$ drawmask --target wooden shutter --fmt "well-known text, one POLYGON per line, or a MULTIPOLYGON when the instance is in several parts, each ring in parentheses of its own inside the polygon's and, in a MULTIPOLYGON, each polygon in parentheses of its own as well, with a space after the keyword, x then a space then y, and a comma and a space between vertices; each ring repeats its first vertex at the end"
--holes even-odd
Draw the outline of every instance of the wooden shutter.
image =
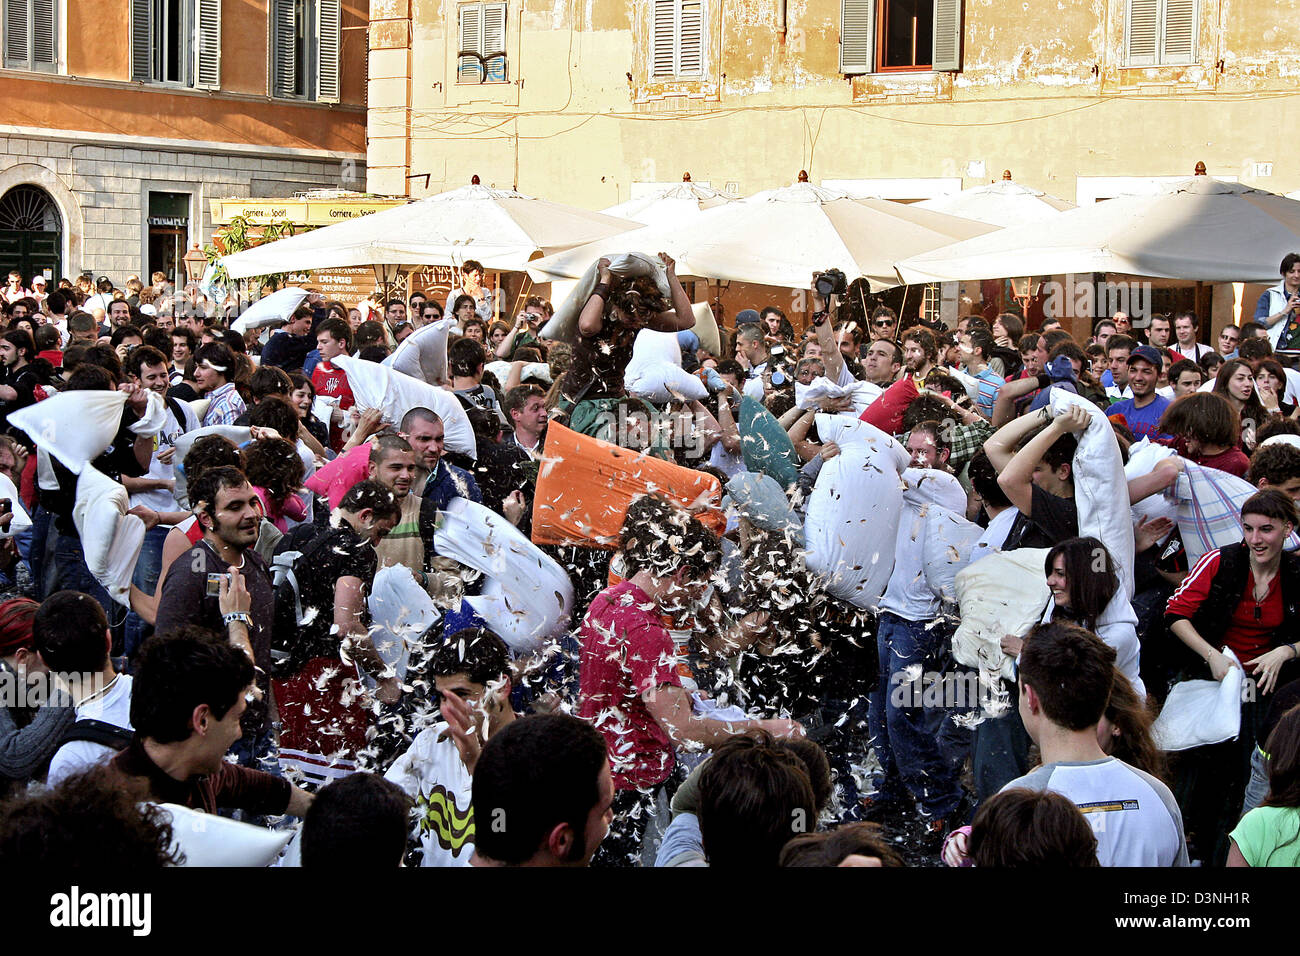
POLYGON ((43 66, 54 67, 57 61, 56 54, 56 33, 55 29, 56 7, 56 0, 31 0, 33 13, 32 22, 32 67, 37 68, 43 66))
POLYGON ((216 89, 220 87, 221 31, 221 0, 195 0, 195 34, 194 38, 195 84, 196 88, 216 89))
POLYGON ((4 25, 5 39, 4 58, 7 64, 26 67, 30 61, 29 5, 27 0, 5 0, 5 21, 4 25))
POLYGON ((933 0, 932 68, 936 71, 959 71, 962 45, 963 23, 963 7, 962 0, 933 0))
POLYGON ((680 10, 678 36, 678 63, 676 72, 680 75, 700 75, 703 71, 703 4, 697 0, 682 0, 680 10))
POLYGON ((841 0, 841 25, 839 67, 840 72, 847 75, 863 74, 873 72, 873 14, 876 0, 841 0))
POLYGON ((296 6, 294 0, 271 0, 271 23, 272 95, 279 97, 293 97, 297 95, 296 6))
POLYGON ((676 0, 654 0, 652 13, 651 76, 672 76, 675 70, 676 0))
POLYGON ((483 25, 481 54, 484 56, 485 82, 505 82, 508 78, 507 73, 506 40, 505 34, 506 30, 507 4, 503 2, 495 2, 483 4, 483 25))
POLYGON ((153 0, 131 0, 131 78, 136 81, 149 82, 154 79, 153 68, 153 0))
POLYGON ((1165 7, 1161 42, 1162 47, 1161 64, 1190 64, 1195 62, 1198 21, 1197 10, 1198 5, 1197 0, 1164 0, 1165 7))
POLYGON ((479 58, 482 53, 482 38, 483 4, 467 4, 459 7, 459 50, 461 54, 458 61, 458 82, 467 83, 483 82, 482 62, 479 58))
POLYGON ((317 100, 323 102, 339 102, 340 95, 341 0, 318 0, 317 11, 317 29, 318 63, 317 100))
POLYGON ((1128 0, 1125 30, 1125 55, 1126 65, 1135 67, 1156 65, 1158 53, 1160 0, 1128 0))

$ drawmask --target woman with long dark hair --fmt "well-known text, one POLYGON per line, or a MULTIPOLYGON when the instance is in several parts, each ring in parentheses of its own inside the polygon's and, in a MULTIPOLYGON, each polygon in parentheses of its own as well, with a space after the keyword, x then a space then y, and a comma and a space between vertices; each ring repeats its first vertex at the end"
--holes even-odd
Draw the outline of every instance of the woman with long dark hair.
POLYGON ((1155 717, 1150 699, 1143 700, 1122 672, 1116 669, 1110 700, 1098 727, 1098 742, 1104 752, 1158 778, 1168 784, 1168 769, 1164 754, 1154 740, 1152 729, 1155 717))
POLYGON ((1286 712, 1271 733, 1264 748, 1268 755, 1269 792, 1260 806, 1248 812, 1231 833, 1227 865, 1231 867, 1284 866, 1300 866, 1300 705, 1286 712))
POLYGON ((1246 454, 1252 454, 1256 444, 1255 432, 1268 415, 1255 390, 1254 374, 1249 363, 1242 359, 1233 359, 1223 363, 1216 377, 1213 392, 1227 399, 1236 412, 1241 426, 1241 445, 1246 454))
MULTIPOLYGON (((1146 690, 1139 673, 1140 647, 1136 633, 1137 618, 1122 591, 1114 558, 1100 540, 1090 537, 1075 537, 1061 542, 1050 550, 1045 560, 1045 572, 1051 596, 1041 622, 1065 619, 1095 633, 1117 651, 1116 666, 1141 698, 1145 700, 1146 690)), ((1023 642, 1020 638, 1009 635, 1002 640, 1003 651, 1017 657, 1023 642)))

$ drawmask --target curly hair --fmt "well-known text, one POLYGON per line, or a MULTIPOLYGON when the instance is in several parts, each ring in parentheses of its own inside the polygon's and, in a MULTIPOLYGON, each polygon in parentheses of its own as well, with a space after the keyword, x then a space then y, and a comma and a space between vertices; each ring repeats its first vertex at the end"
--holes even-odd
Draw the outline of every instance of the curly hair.
POLYGON ((612 318, 614 307, 618 308, 627 316, 643 323, 649 322, 668 309, 668 303, 652 278, 648 276, 628 277, 619 277, 615 276, 605 310, 605 318, 612 318))
POLYGON ((173 832, 164 810, 146 803, 137 803, 136 795, 107 781, 102 767, 69 778, 52 791, 21 797, 9 803, 0 814, 0 856, 9 871, 30 873, 56 869, 60 871, 100 871, 109 860, 119 872, 160 869, 180 863, 183 858, 173 847, 173 832))
POLYGON ((251 484, 266 489, 269 495, 277 501, 282 501, 301 487, 305 469, 303 462, 294 445, 283 438, 273 439, 263 439, 255 442, 245 450, 245 474, 251 484))

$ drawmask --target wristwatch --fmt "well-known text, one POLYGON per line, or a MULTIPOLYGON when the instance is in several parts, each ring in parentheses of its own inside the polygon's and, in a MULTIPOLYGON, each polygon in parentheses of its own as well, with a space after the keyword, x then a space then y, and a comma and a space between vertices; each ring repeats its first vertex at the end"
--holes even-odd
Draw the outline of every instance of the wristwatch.
POLYGON ((223 615, 223 623, 226 627, 237 621, 245 624, 245 626, 251 629, 253 621, 251 615, 245 611, 233 611, 223 615))

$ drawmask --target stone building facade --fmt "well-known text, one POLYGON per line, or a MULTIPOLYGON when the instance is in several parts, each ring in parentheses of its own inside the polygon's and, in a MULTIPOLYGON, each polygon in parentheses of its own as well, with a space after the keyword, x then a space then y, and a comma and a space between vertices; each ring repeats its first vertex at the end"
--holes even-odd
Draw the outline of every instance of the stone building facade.
POLYGON ((227 197, 280 197, 319 188, 361 189, 365 186, 364 77, 367 8, 362 4, 329 0, 265 0, 243 5, 223 0, 68 0, 59 6, 43 50, 33 31, 22 60, 21 13, 48 6, 40 0, 3 0, 4 60, 0 75, 0 216, 0 271, 19 267, 26 283, 37 270, 49 276, 106 275, 120 286, 129 273, 144 276, 157 269, 183 281, 182 257, 192 244, 211 239, 210 199, 227 197), (159 25, 167 17, 179 18, 181 29, 170 34, 159 25), (306 42, 286 46, 296 30, 306 42))

